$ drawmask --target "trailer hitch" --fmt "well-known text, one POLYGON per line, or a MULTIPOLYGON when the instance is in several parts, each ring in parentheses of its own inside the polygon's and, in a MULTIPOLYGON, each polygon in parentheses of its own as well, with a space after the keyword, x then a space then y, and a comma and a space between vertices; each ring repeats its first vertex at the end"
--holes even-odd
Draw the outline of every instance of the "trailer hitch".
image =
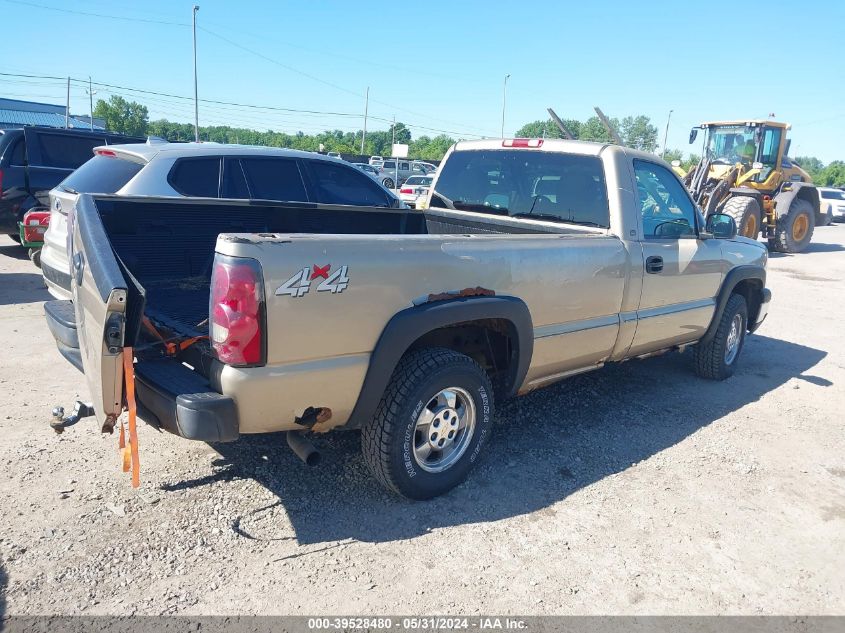
POLYGON ((95 413, 93 405, 77 401, 74 406, 72 413, 66 416, 64 407, 60 406, 54 407, 52 411, 53 420, 50 421, 51 428, 58 434, 62 434, 65 428, 75 425, 82 418, 93 416, 95 413))

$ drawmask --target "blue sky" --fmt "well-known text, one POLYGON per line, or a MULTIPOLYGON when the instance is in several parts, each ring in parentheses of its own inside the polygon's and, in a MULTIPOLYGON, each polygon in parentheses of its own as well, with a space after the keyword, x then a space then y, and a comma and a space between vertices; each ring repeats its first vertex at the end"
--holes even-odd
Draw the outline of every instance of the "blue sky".
MULTIPOLYGON (((550 105, 564 118, 587 119, 598 104, 609 117, 646 113, 659 128, 661 140, 669 109, 673 110, 667 146, 688 151, 688 129, 702 120, 766 117, 770 113, 793 124, 793 155, 815 155, 825 162, 845 158, 845 1, 765 2, 768 18, 746 18, 749 10, 722 3, 711 18, 698 2, 579 2, 426 0, 422 2, 283 0, 277 2, 198 0, 199 98, 304 110, 363 113, 365 87, 370 86, 370 115, 407 122, 416 136, 444 130, 456 135, 500 135, 503 76, 509 72, 505 133, 510 136, 524 122, 542 118, 550 105)), ((154 0, 139 2, 92 0, 0 0, 1 21, 21 28, 4 29, 0 45, 0 72, 92 78, 99 82, 185 96, 193 95, 190 17, 193 2, 154 0), (82 13, 124 17, 121 21, 82 13)), ((200 123, 241 125, 258 129, 314 132, 329 128, 360 129, 361 118, 260 110, 200 103, 200 123)), ((0 96, 64 103, 65 88, 59 81, 0 76, 0 96)), ((191 122, 194 113, 191 101, 111 90, 149 106, 151 117, 191 122)), ((73 85, 72 111, 86 113, 88 98, 82 86, 73 85)), ((371 119, 369 129, 386 129, 387 122, 371 119)), ((96 99, 111 94, 101 87, 96 99)))

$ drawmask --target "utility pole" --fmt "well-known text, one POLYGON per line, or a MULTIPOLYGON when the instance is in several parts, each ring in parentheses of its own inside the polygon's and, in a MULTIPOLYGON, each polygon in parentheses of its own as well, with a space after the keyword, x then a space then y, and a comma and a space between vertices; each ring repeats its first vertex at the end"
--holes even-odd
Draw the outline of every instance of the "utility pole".
POLYGON ((369 87, 367 87, 365 97, 365 109, 364 114, 363 129, 361 147, 361 155, 364 156, 365 147, 365 143, 367 127, 368 107, 368 103, 369 87))
POLYGON ((197 73, 197 56, 196 33, 196 15, 200 5, 194 5, 192 13, 193 21, 193 56, 194 68, 195 116, 195 142, 199 142, 198 110, 198 96, 197 73))
POLYGON ((65 129, 69 128, 69 118, 70 96, 70 77, 68 77, 67 82, 67 89, 66 108, 65 125, 65 129))
MULTIPOLYGON (((392 146, 395 145, 395 126, 396 124, 395 119, 395 115, 393 116, 392 131, 392 146)), ((391 149, 391 153, 393 153, 393 146, 391 149)))
POLYGON ((93 131, 94 129, 93 114, 93 96, 95 93, 92 89, 92 85, 91 76, 89 76, 89 86, 88 90, 89 100, 89 110, 90 126, 90 130, 93 131))
POLYGON ((670 109, 668 116, 664 134, 663 145, 662 151, 661 158, 665 158, 667 138, 668 136, 668 131, 672 113, 674 111, 670 109))
POLYGON ((508 79, 511 75, 509 74, 504 75, 503 90, 502 115, 501 136, 504 139, 505 116, 506 104, 506 88, 508 79))

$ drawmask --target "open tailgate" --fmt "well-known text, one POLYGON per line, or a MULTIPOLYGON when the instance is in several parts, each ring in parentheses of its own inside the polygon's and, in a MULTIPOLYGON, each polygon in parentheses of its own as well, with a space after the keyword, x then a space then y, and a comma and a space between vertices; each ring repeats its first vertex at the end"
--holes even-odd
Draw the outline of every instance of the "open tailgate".
POLYGON ((98 421, 106 428, 111 428, 122 410, 123 396, 123 369, 122 360, 129 292, 129 285, 114 254, 91 195, 82 194, 68 217, 68 227, 70 235, 71 286, 82 364, 98 421))

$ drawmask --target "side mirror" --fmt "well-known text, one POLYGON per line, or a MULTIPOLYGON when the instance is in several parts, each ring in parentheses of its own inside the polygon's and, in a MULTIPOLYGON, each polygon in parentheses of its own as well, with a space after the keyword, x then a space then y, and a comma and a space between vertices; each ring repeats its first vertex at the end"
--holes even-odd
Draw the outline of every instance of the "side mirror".
POLYGON ((698 128, 692 128, 690 132, 689 139, 689 144, 691 144, 696 140, 698 133, 698 128))
POLYGON ((734 218, 729 215, 721 213, 713 213, 707 217, 706 224, 706 231, 711 234, 716 238, 729 239, 736 237, 737 233, 737 227, 734 218))

